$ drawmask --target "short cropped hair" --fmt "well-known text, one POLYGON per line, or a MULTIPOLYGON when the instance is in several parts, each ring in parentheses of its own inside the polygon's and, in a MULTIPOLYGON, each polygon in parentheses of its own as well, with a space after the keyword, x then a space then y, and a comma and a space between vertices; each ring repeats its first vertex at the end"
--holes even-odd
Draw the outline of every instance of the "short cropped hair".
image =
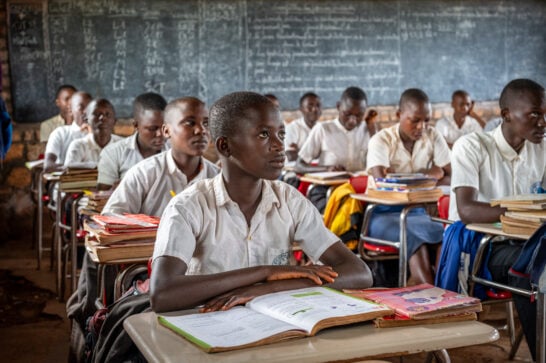
POLYGON ((165 108, 164 109, 164 119, 167 124, 168 120, 168 115, 172 110, 177 108, 179 105, 184 103, 195 104, 204 106, 205 104, 204 102, 199 99, 195 97, 187 96, 188 97, 184 97, 173 100, 167 104, 165 108))
POLYGON ((509 104, 512 98, 518 97, 525 92, 544 93, 545 91, 544 87, 532 80, 528 79, 516 79, 509 82, 504 88, 501 93, 499 101, 499 105, 501 109, 505 109, 509 107, 509 104))
POLYGON ((457 90, 452 93, 452 100, 456 98, 454 97, 465 97, 469 96, 469 93, 464 90, 457 90))
POLYGON ((360 88, 358 87, 352 86, 345 89, 341 96, 341 100, 344 101, 349 99, 355 101, 364 101, 367 103, 368 101, 366 93, 360 88))
POLYGON ((209 127, 214 141, 222 136, 227 137, 233 137, 240 127, 241 121, 250 118, 248 111, 257 109, 263 106, 273 107, 271 101, 263 95, 252 92, 235 92, 222 97, 213 104, 210 110, 209 117, 209 127))
POLYGON ((299 104, 301 106, 306 98, 310 97, 314 97, 320 99, 320 98, 316 93, 312 92, 307 92, 300 97, 299 104))
POLYGON ((410 103, 420 102, 429 103, 429 98, 428 96, 423 90, 415 88, 412 88, 405 90, 402 94, 400 98, 399 105, 400 110, 405 104, 410 103))
POLYGON ((65 90, 72 90, 73 92, 77 92, 78 90, 72 85, 68 84, 64 84, 60 86, 59 86, 56 91, 55 95, 55 99, 57 99, 62 91, 65 90))
POLYGON ((157 111, 164 111, 166 107, 167 103, 165 99, 160 95, 156 93, 151 92, 147 92, 139 95, 135 99, 133 103, 133 117, 141 113, 146 110, 157 111))

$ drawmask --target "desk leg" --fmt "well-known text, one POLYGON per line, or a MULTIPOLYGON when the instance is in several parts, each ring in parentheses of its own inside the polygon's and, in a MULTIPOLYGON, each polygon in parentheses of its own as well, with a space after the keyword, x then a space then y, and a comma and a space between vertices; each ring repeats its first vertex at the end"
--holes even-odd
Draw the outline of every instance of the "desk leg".
POLYGON ((43 248, 43 196, 44 192, 43 177, 43 173, 40 173, 38 188, 38 199, 37 203, 38 223, 38 230, 37 253, 37 269, 40 270, 41 268, 41 263, 43 248))
POLYGON ((407 283, 407 239, 406 222, 407 216, 411 208, 406 206, 402 211, 400 215, 400 235, 399 258, 399 280, 398 287, 405 287, 407 283))
POLYGON ((70 250, 71 256, 71 293, 76 292, 77 284, 76 276, 77 268, 77 232, 78 228, 77 211, 79 200, 81 199, 81 195, 73 200, 72 204, 71 217, 71 243, 70 250))
POLYGON ((537 348, 536 356, 537 362, 546 362, 546 311, 545 292, 539 291, 536 298, 537 298, 537 314, 536 337, 536 350, 537 348))
POLYGON ((61 223, 61 214, 62 210, 61 206, 62 200, 62 194, 60 190, 58 190, 56 198, 56 222, 55 229, 56 241, 54 241, 56 248, 56 272, 57 270, 56 279, 56 283, 58 299, 62 301, 65 296, 61 296, 61 279, 63 278, 62 273, 62 248, 61 223))

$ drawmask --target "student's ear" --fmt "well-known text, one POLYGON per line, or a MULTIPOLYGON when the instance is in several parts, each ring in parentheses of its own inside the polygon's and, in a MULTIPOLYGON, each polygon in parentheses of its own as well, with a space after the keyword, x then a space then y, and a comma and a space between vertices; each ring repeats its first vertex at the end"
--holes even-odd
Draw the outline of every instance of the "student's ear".
POLYGON ((510 122, 510 114, 509 109, 505 108, 503 109, 501 109, 501 116, 504 122, 510 122))
POLYGON ((340 101, 337 101, 336 103, 336 107, 339 113, 340 110, 340 108, 341 104, 340 101))
POLYGON ((402 111, 398 108, 396 112, 396 116, 398 120, 400 120, 401 112, 402 111))
POLYGON ((165 138, 169 139, 171 135, 170 134, 170 130, 167 124, 164 123, 162 126, 162 132, 165 138))
POLYGON ((223 136, 216 139, 215 144, 218 153, 227 158, 230 157, 231 153, 228 141, 226 137, 223 136))

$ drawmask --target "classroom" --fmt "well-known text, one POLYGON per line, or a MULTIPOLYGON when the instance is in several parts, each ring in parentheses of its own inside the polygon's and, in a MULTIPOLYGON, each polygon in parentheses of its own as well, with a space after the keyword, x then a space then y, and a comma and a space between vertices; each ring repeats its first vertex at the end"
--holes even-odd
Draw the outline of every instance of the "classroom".
POLYGON ((546 2, 542 0, 154 0, 0 0, 0 281, 0 346, 10 361, 99 361, 168 361, 183 353, 195 361, 252 361, 257 353, 266 361, 298 361, 477 362, 544 361, 546 357, 545 257, 546 185, 546 2), (203 311, 227 310, 261 295, 324 284, 351 294, 373 287, 404 288, 426 284, 481 300, 482 313, 467 312, 466 320, 374 329, 372 322, 332 328, 311 337, 208 355, 157 322, 157 315, 200 307, 203 311), (105 322, 102 329, 86 325, 90 316, 105 322), (113 338, 119 335, 131 348, 123 352, 113 338), (415 341, 398 341, 399 336, 414 336, 415 341), (135 296, 121 297, 129 288, 135 296))

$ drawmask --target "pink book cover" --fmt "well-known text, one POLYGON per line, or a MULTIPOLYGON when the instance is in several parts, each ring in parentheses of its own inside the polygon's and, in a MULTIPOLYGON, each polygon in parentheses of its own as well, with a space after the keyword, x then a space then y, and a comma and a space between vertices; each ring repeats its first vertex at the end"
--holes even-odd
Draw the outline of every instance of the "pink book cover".
POLYGON ((414 286, 401 288, 383 289, 371 289, 356 291, 352 292, 355 296, 377 302, 388 306, 392 309, 399 315, 406 316, 416 320, 464 313, 477 312, 481 311, 481 305, 480 300, 427 284, 421 284, 414 286))
POLYGON ((95 222, 102 226, 106 229, 113 232, 116 231, 131 229, 157 229, 159 222, 159 217, 145 215, 145 214, 113 214, 109 215, 95 215, 91 217, 95 222))

